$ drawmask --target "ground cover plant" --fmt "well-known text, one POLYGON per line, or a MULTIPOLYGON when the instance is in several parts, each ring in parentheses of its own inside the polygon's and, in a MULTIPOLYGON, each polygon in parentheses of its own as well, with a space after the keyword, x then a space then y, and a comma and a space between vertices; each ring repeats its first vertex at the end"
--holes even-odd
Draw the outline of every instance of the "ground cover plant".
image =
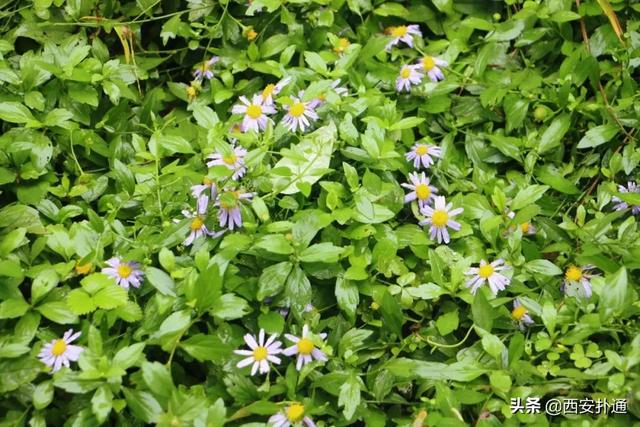
POLYGON ((0 6, 0 426, 139 426, 399 426, 635 426, 640 418, 639 230, 640 200, 638 143, 640 40, 640 3, 602 0, 290 0, 217 1, 211 0, 9 0, 0 6))

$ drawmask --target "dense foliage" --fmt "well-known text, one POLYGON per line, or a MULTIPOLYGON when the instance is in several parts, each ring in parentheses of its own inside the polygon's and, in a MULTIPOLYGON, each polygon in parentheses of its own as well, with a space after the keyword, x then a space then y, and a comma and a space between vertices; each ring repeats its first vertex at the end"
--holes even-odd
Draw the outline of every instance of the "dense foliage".
POLYGON ((187 0, 9 0, 0 7, 0 426, 94 425, 227 426, 299 425, 338 426, 590 425, 630 426, 640 418, 640 310, 639 149, 640 4, 622 0, 374 0, 187 0), (512 411, 514 399, 553 399, 627 399, 626 413, 550 415, 512 411))

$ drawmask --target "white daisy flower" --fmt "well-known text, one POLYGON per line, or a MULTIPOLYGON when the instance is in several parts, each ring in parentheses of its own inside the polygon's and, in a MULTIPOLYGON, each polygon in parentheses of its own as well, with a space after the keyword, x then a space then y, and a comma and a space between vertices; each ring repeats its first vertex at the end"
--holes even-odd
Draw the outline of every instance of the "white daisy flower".
POLYGON ((276 414, 270 417, 268 422, 271 427, 284 427, 299 426, 303 424, 309 427, 315 427, 316 425, 310 417, 305 415, 305 406, 301 403, 294 403, 286 407, 285 407, 283 411, 276 414))
POLYGON ((402 183, 401 186, 412 191, 405 195, 404 203, 408 203, 417 199, 419 207, 422 208, 428 204, 433 199, 433 195, 438 191, 435 187, 430 185, 429 178, 423 173, 418 174, 417 171, 409 174, 410 183, 402 183))
POLYGON ((281 79, 277 84, 270 84, 266 85, 262 92, 260 94, 264 105, 269 106, 273 106, 273 96, 278 95, 284 87, 285 87, 290 83, 291 79, 288 77, 281 79))
POLYGON ((115 279, 117 285, 127 290, 132 286, 139 289, 144 274, 140 268, 140 264, 136 262, 125 262, 118 258, 114 257, 106 261, 106 264, 110 267, 106 267, 101 270, 101 272, 115 279))
MULTIPOLYGON (((518 224, 523 235, 534 235, 538 229, 529 221, 518 224)), ((512 211, 510 211, 507 215, 510 219, 514 218, 516 214, 512 211)))
POLYGON ((513 303, 513 309, 511 313, 512 317, 518 322, 518 327, 524 331, 527 326, 534 324, 533 320, 528 313, 528 310, 520 303, 519 299, 516 298, 513 303))
POLYGON ((233 171, 232 179, 237 180, 243 176, 246 171, 246 168, 244 162, 244 158, 247 153, 246 149, 240 146, 234 146, 231 153, 226 156, 217 152, 212 154, 208 157, 211 161, 207 163, 207 167, 220 166, 224 166, 233 171))
POLYGON ((438 243, 444 242, 448 244, 450 240, 450 236, 447 227, 459 232, 461 224, 451 218, 453 218, 463 212, 463 208, 452 209, 452 203, 447 204, 444 196, 436 196, 434 199, 434 206, 432 207, 426 205, 421 208, 421 213, 427 217, 419 223, 422 226, 430 224, 430 238, 433 240, 437 239, 438 243))
POLYGON ((418 71, 418 66, 412 65, 402 65, 399 75, 396 80, 396 90, 399 92, 405 91, 409 92, 411 90, 411 86, 420 84, 424 75, 418 71))
POLYGON ((563 285, 563 290, 566 294, 568 289, 571 285, 578 285, 582 287, 585 297, 590 298, 592 294, 592 289, 590 280, 594 275, 587 272, 595 268, 593 265, 587 265, 583 267, 579 267, 575 265, 570 265, 565 272, 565 279, 563 285))
POLYGON ((470 292, 475 295, 477 289, 487 281, 493 294, 496 295, 500 290, 504 290, 510 283, 510 279, 498 272, 508 269, 504 264, 504 259, 498 259, 489 264, 485 260, 481 260, 479 267, 472 267, 464 274, 474 276, 466 282, 466 287, 471 287, 470 292))
POLYGON ((251 102, 244 96, 240 96, 239 100, 241 103, 233 106, 232 111, 233 114, 245 114, 240 128, 243 133, 251 130, 258 132, 265 129, 269 120, 270 120, 267 115, 275 114, 276 110, 273 106, 263 104, 262 96, 258 94, 253 97, 251 102))
POLYGON ((426 144, 419 143, 414 145, 410 151, 405 155, 408 161, 413 161, 414 168, 418 169, 421 167, 428 168, 435 163, 433 157, 441 158, 442 154, 442 151, 440 147, 435 146, 426 144))
MULTIPOLYGON (((287 348, 282 353, 288 356, 298 354, 296 368, 298 371, 305 365, 312 362, 313 359, 321 361, 327 361, 328 359, 324 352, 317 348, 311 339, 308 338, 309 333, 309 329, 307 325, 304 325, 301 338, 290 334, 285 334, 285 336, 290 342, 296 343, 292 346, 287 348)), ((323 340, 326 338, 327 334, 325 332, 317 335, 323 340)))
POLYGON ((277 334, 271 335, 265 343, 265 332, 262 328, 259 332, 258 340, 253 336, 249 334, 244 335, 244 339, 250 350, 235 350, 234 353, 243 356, 248 356, 236 365, 239 368, 243 368, 253 363, 251 371, 251 376, 255 375, 258 371, 262 374, 268 373, 270 369, 269 362, 276 364, 281 364, 281 359, 275 356, 283 351, 281 349, 282 342, 276 340, 277 334))
POLYGON ((67 330, 62 338, 53 340, 49 343, 45 344, 38 356, 39 360, 48 366, 52 368, 51 374, 61 369, 62 365, 69 367, 70 365, 70 361, 77 361, 84 350, 82 347, 69 344, 76 340, 81 334, 81 332, 73 333, 73 329, 67 330))
POLYGON ((386 45, 386 50, 390 50, 392 46, 396 45, 400 42, 404 42, 406 44, 410 47, 413 47, 413 34, 422 38, 422 34, 420 30, 418 25, 401 25, 387 28, 385 32, 394 38, 386 45))
POLYGON ((206 203, 210 200, 215 200, 217 193, 217 187, 215 183, 211 178, 205 177, 202 184, 194 185, 191 188, 191 193, 193 197, 197 199, 197 203, 206 203), (201 199, 206 199, 206 201, 202 202, 201 199))
POLYGON ((418 65, 426 72, 429 78, 433 82, 437 82, 444 79, 444 75, 440 67, 446 67, 449 65, 448 62, 438 58, 430 56, 424 56, 418 65))
POLYGON ((319 118, 315 111, 315 109, 312 101, 306 102, 301 101, 303 94, 299 93, 299 98, 291 97, 292 101, 290 105, 284 105, 283 107, 287 112, 281 121, 289 131, 294 132, 298 129, 303 133, 310 125, 309 119, 314 121, 319 118))

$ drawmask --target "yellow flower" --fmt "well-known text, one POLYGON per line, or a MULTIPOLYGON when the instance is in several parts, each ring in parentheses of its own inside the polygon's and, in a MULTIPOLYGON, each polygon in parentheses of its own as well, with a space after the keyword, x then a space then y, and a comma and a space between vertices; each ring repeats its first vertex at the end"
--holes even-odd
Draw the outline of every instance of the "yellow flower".
POLYGON ((333 48, 334 53, 342 54, 350 44, 350 41, 346 38, 340 38, 337 43, 333 48))
POLYGON ((258 33, 250 26, 251 27, 247 27, 244 34, 248 41, 252 41, 255 40, 258 35, 258 33))
POLYGON ((79 260, 76 264, 75 269, 76 273, 80 275, 84 275, 88 274, 91 270, 93 265, 89 262, 82 264, 81 264, 79 260))

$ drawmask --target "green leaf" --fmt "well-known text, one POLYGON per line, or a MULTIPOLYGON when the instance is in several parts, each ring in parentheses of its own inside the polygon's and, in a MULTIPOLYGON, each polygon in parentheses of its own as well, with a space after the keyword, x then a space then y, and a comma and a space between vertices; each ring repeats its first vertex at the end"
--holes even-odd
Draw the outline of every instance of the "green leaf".
POLYGON ((151 285, 158 290, 161 294, 176 297, 175 288, 175 284, 172 278, 167 274, 163 271, 157 268, 153 267, 147 267, 145 271, 146 278, 151 285))
POLYGON ((531 185, 520 190, 514 199, 511 204, 511 209, 515 211, 523 208, 531 204, 536 202, 549 188, 549 186, 543 185, 531 185))
POLYGON ((0 319, 7 319, 16 318, 21 316, 25 314, 29 308, 29 304, 21 298, 13 298, 3 301, 0 305, 0 319))
POLYGON ((485 351, 492 356, 500 362, 503 352, 506 352, 506 347, 498 337, 494 335, 487 333, 482 338, 482 345, 485 351))
POLYGON ((615 125, 611 124, 607 124, 594 127, 587 131, 585 135, 579 142, 577 146, 578 149, 596 147, 609 141, 616 135, 619 133, 619 128, 615 125))
POLYGON ((409 129, 417 126, 426 119, 419 117, 408 117, 400 120, 392 125, 389 129, 390 131, 409 129))
POLYGON ((83 315, 92 312, 97 308, 91 296, 82 289, 75 289, 67 294, 67 304, 70 310, 74 313, 78 315, 83 315))
POLYGON ((241 318, 252 311, 246 300, 233 294, 223 294, 213 305, 210 311, 216 317, 223 320, 233 320, 241 318))
POLYGON ((345 313, 348 318, 353 322, 355 319, 356 310, 359 303, 359 293, 358 286, 353 282, 348 280, 341 276, 336 279, 335 294, 338 305, 345 313))
POLYGON ((36 121, 29 109, 20 103, 14 102, 0 102, 0 119, 12 123, 26 123, 30 121, 36 121))
POLYGON ((127 388, 122 388, 123 393, 128 406, 134 416, 147 423, 156 423, 158 417, 162 412, 162 408, 156 399, 148 392, 136 390, 131 390, 127 388))
POLYGON ((98 308, 110 310, 122 306, 126 304, 128 299, 128 291, 117 285, 112 284, 97 292, 92 298, 93 302, 98 308))
POLYGON ((390 329, 393 332, 400 336, 404 318, 401 307, 392 295, 386 289, 382 296, 380 307, 384 321, 384 325, 390 329))
POLYGON ((306 307, 311 301, 312 294, 311 285, 303 270, 296 265, 288 276, 285 287, 285 295, 291 303, 291 307, 295 315, 299 316, 304 312, 306 307))
POLYGON ((303 262, 315 262, 334 263, 338 261, 340 256, 344 250, 343 248, 335 246, 331 243, 327 242, 322 242, 324 243, 315 244, 308 247, 299 254, 299 260, 303 262))
POLYGON ((357 376, 353 372, 344 383, 340 387, 340 391, 338 399, 338 405, 344 408, 343 412, 345 419, 350 420, 354 415, 356 410, 360 404, 361 396, 360 382, 357 376))
POLYGON ((254 246, 254 248, 258 248, 263 249, 271 253, 285 255, 291 254, 293 252, 293 248, 287 239, 281 234, 269 234, 262 237, 258 240, 254 246))
POLYGON ((54 388, 53 381, 47 380, 49 381, 44 381, 36 386, 33 391, 33 395, 32 400, 34 408, 40 410, 45 408, 52 402, 54 395, 54 388))
POLYGON ((274 166, 273 169, 283 168, 287 168, 292 172, 292 176, 285 178, 272 174, 271 180, 274 186, 280 189, 280 194, 294 194, 300 191, 298 184, 303 183, 312 185, 320 179, 328 170, 334 143, 337 137, 337 130, 332 121, 331 124, 322 127, 304 137, 301 142, 281 151, 282 157, 274 166))
POLYGON ((538 259, 529 262, 525 264, 525 268, 531 272, 540 274, 546 276, 556 276, 562 274, 562 270, 554 264, 547 260, 542 259, 538 259))
POLYGON ((605 284, 603 290, 600 295, 599 307, 606 319, 612 319, 620 316, 625 309, 633 304, 637 299, 637 293, 631 291, 628 285, 628 275, 625 267, 622 267, 613 274, 605 276, 605 284))
MULTIPOLYGON (((155 396, 162 398, 166 402, 171 396, 174 389, 174 385, 171 376, 171 374, 167 366, 158 362, 150 362, 146 361, 142 363, 142 376, 145 383, 155 396)), ((184 342, 180 344, 184 346, 184 342)))
POLYGON ((61 324, 70 324, 78 322, 78 317, 74 313, 70 311, 65 301, 56 301, 54 302, 49 302, 36 307, 36 310, 40 312, 43 316, 56 323, 61 324))
POLYGON ((23 385, 31 382, 40 374, 45 365, 34 357, 21 357, 23 358, 0 360, 0 393, 5 393, 16 390, 23 385))
POLYGON ((559 146, 564 136, 569 129, 571 122, 571 116, 565 113, 556 117, 547 129, 543 133, 540 138, 540 142, 538 146, 538 152, 541 154, 546 152, 559 146))
POLYGON ((326 63, 319 54, 311 51, 305 51, 304 54, 305 61, 311 69, 318 73, 323 75, 327 72, 327 68, 326 63))
POLYGON ((493 323, 493 310, 481 288, 476 292, 471 308, 472 316, 475 324, 476 324, 486 331, 491 331, 493 323))
POLYGON ((233 349, 227 344, 222 342, 217 336, 201 334, 197 334, 190 337, 186 340, 180 342, 180 347, 190 355, 200 361, 211 361, 217 364, 223 364, 231 355, 233 349))
POLYGON ((113 394, 109 386, 105 384, 98 388, 94 394, 91 400, 91 406, 93 414, 95 415, 97 420, 101 423, 105 422, 111 411, 113 406, 113 394))
POLYGON ((390 3, 383 3, 377 8, 372 12, 375 14, 381 16, 390 16, 405 17, 409 15, 409 11, 402 5, 398 3, 394 3, 388 2, 390 3))
POLYGON ((401 378, 418 378, 426 380, 454 381, 469 382, 489 371, 472 362, 467 360, 448 364, 442 363, 408 359, 409 358, 398 358, 387 363, 386 368, 393 374, 401 378))
POLYGON ((114 356, 112 361, 112 365, 118 368, 125 370, 137 363, 143 354, 145 343, 136 343, 129 346, 123 348, 118 351, 114 356))
POLYGON ((268 267, 264 269, 258 281, 258 289, 256 297, 260 301, 269 296, 273 296, 279 293, 283 290, 286 280, 292 268, 292 264, 290 262, 286 261, 268 267))

